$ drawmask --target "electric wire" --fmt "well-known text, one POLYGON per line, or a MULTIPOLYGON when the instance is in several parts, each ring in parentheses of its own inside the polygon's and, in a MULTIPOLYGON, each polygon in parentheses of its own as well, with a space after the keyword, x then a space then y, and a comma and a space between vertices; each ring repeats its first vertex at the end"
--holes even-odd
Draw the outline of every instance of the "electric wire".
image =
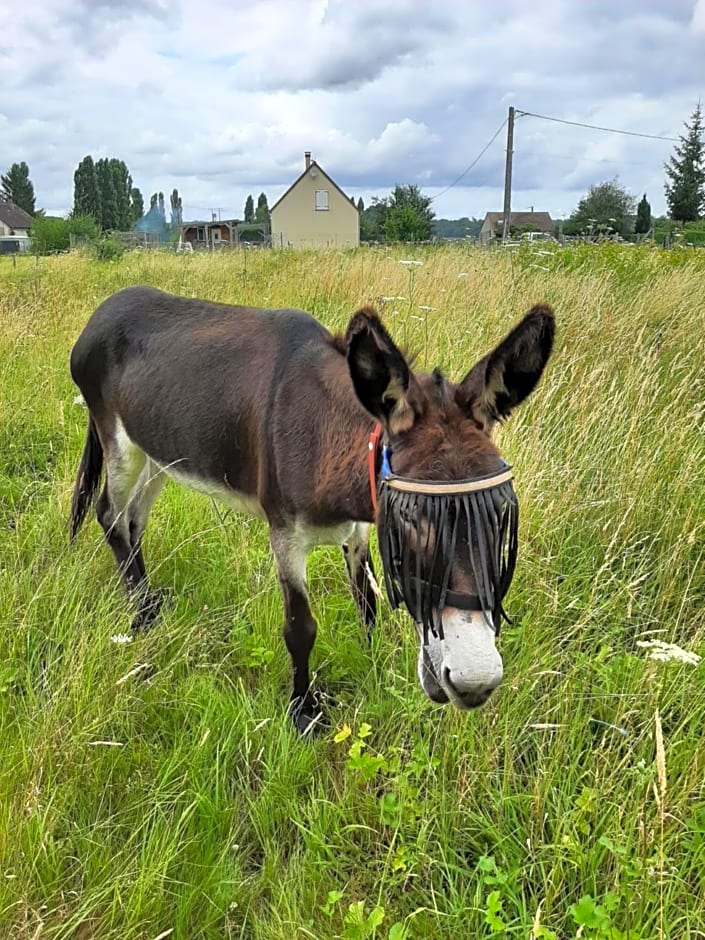
POLYGON ((451 189, 470 172, 484 155, 495 140, 507 124, 508 119, 506 118, 488 142, 476 157, 452 183, 431 198, 431 202, 435 200, 446 193, 451 189))
POLYGON ((516 109, 517 116, 528 116, 543 120, 607 132, 648 139, 677 142, 679 138, 644 133, 600 126, 587 123, 569 120, 516 109))

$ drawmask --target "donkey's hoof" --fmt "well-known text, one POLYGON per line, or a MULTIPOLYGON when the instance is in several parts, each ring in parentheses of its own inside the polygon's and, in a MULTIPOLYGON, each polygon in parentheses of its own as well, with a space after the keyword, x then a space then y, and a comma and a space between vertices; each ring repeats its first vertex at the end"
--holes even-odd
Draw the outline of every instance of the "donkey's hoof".
POLYGON ((297 731, 303 736, 317 736, 321 734, 327 729, 328 725, 320 700, 320 696, 310 692, 305 698, 293 697, 290 704, 290 714, 297 731))
POLYGON ((141 600, 139 609, 132 623, 131 628, 134 633, 145 633, 151 628, 158 618, 165 599, 164 595, 155 592, 148 595, 141 600))

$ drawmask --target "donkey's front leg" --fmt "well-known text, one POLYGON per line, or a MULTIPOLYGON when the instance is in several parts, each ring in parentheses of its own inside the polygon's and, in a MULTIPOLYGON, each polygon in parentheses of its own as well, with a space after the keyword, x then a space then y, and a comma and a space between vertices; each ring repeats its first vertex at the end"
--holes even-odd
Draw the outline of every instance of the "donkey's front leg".
POLYGON ((291 700, 291 715, 298 731, 303 734, 311 732, 322 719, 322 710, 310 688, 309 657, 315 642, 317 627, 310 610, 306 588, 306 561, 309 547, 301 542, 293 529, 271 529, 271 542, 277 564, 283 599, 285 620, 284 627, 284 639, 292 661, 293 675, 293 688, 291 700))
POLYGON ((372 634, 376 621, 376 601, 375 590, 376 584, 371 560, 368 549, 369 530, 370 526, 366 523, 355 523, 352 533, 342 548, 346 563, 353 596, 360 616, 367 629, 368 640, 371 640, 372 634))

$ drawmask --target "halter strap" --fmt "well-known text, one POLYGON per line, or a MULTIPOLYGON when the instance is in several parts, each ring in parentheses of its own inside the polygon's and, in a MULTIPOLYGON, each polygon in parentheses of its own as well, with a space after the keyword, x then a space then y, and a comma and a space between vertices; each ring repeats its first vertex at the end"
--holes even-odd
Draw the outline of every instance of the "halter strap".
POLYGON ((511 467, 499 473, 478 479, 448 482, 419 481, 406 478, 392 476, 386 482, 391 488, 406 492, 416 493, 426 495, 457 495, 490 489, 513 478, 511 467))
POLYGON ((376 460, 379 443, 383 433, 383 428, 381 424, 377 423, 370 435, 368 443, 368 475, 372 505, 375 518, 378 510, 376 470, 376 460))

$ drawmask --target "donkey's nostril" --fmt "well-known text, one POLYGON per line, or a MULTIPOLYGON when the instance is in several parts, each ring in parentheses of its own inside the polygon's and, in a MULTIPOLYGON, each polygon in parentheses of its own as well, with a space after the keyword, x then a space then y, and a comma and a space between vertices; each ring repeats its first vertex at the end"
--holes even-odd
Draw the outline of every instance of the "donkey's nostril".
POLYGON ((442 671, 443 679, 444 684, 452 691, 458 704, 462 707, 470 709, 480 706, 485 703, 492 693, 498 683, 486 682, 468 683, 464 682, 461 684, 453 681, 451 671, 448 667, 444 667, 442 671))

